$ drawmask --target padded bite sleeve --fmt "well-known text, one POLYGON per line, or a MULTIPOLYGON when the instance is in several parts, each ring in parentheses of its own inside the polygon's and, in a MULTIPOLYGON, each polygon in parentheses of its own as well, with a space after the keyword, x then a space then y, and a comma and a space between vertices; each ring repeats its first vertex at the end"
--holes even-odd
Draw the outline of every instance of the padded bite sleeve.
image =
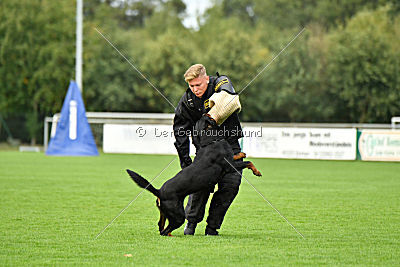
POLYGON ((215 93, 210 97, 209 101, 211 109, 208 113, 217 123, 219 125, 221 125, 232 113, 236 112, 240 112, 241 108, 241 105, 239 100, 239 96, 236 94, 231 94, 223 90, 221 92, 215 93))

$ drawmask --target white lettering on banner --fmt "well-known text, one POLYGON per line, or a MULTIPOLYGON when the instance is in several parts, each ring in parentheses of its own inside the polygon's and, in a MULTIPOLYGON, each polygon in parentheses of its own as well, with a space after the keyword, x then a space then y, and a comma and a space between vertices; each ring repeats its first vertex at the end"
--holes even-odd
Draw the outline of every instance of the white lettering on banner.
POLYGON ((373 161, 400 161, 400 131, 382 130, 363 130, 360 136, 358 145, 360 154, 362 160, 373 161))
POLYGON ((71 140, 75 140, 77 137, 77 103, 75 100, 71 100, 69 104, 69 137, 71 140))
MULTIPOLYGON (((353 160, 356 158, 356 129, 339 129, 317 128, 274 128, 262 128, 262 137, 256 138, 243 137, 243 150, 248 156, 255 157, 284 158, 311 159, 353 160)), ((252 127, 245 127, 243 131, 253 131, 252 127)))

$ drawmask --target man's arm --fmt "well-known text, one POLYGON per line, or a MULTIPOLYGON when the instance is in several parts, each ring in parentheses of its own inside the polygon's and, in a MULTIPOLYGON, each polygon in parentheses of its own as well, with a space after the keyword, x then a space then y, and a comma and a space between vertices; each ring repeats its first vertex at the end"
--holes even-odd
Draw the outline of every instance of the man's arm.
POLYGON ((175 113, 173 128, 174 132, 175 140, 174 144, 177 150, 180 160, 180 164, 182 169, 190 165, 192 161, 189 155, 190 145, 189 137, 188 135, 191 131, 192 125, 191 120, 187 118, 188 114, 186 114, 185 108, 181 100, 176 108, 175 113))
POLYGON ((221 92, 223 90, 229 93, 234 94, 235 94, 235 90, 230 80, 227 76, 223 75, 222 75, 218 77, 215 82, 215 86, 214 90, 217 92, 221 92))

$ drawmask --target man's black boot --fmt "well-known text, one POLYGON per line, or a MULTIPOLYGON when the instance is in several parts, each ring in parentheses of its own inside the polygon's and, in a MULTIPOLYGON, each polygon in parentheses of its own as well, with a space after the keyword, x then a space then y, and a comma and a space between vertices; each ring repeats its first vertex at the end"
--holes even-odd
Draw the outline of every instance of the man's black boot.
POLYGON ((194 223, 188 222, 185 227, 184 231, 184 235, 194 235, 197 224, 198 223, 194 223))
POLYGON ((205 230, 205 235, 217 236, 219 234, 217 230, 209 227, 208 225, 205 230))

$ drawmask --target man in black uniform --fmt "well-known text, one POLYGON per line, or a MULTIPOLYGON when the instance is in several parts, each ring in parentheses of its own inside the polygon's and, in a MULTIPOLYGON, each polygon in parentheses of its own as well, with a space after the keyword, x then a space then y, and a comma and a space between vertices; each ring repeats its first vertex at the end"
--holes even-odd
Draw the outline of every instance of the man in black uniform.
MULTIPOLYGON (((190 165, 192 161, 189 155, 189 135, 192 135, 192 139, 197 152, 201 147, 193 136, 195 123, 200 119, 202 115, 210 111, 210 97, 215 93, 220 93, 234 95, 235 91, 228 77, 217 74, 217 76, 207 76, 205 67, 200 64, 195 64, 188 69, 184 75, 185 79, 189 86, 176 107, 173 128, 176 141, 174 144, 177 150, 179 156, 182 169, 190 165)), ((218 190, 214 194, 210 206, 205 235, 219 235, 217 230, 221 227, 224 217, 228 209, 238 192, 241 181, 241 175, 235 172, 222 176, 218 185, 218 190)), ((185 215, 188 222, 184 231, 184 235, 194 235, 197 224, 202 221, 205 211, 205 207, 210 194, 213 189, 204 191, 190 195, 185 211, 185 215)), ((220 126, 223 136, 232 147, 234 154, 238 154, 241 150, 238 139, 243 137, 239 119, 236 112, 225 119, 220 126)))

